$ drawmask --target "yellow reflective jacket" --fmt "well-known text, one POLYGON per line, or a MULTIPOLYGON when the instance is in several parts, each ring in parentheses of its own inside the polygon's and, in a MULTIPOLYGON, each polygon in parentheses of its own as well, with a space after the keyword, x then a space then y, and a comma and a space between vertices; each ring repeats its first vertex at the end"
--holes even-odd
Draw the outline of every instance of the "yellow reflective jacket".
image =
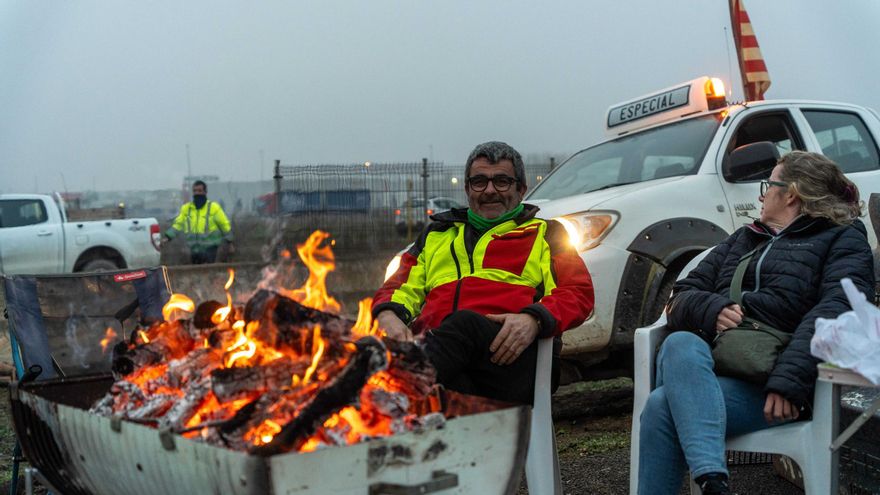
POLYGON ((200 210, 191 202, 185 203, 181 208, 179 214, 165 234, 172 239, 182 232, 190 249, 196 251, 219 245, 224 238, 231 243, 233 239, 230 223, 221 206, 217 203, 209 200, 200 210))
POLYGON ((526 204, 523 213, 516 218, 502 223, 483 233, 477 232, 467 221, 466 209, 455 209, 432 216, 433 220, 409 250, 402 256, 400 267, 375 294, 372 309, 374 317, 384 310, 392 310, 417 333, 437 327, 447 315, 465 309, 483 314, 526 313, 533 315, 541 322, 541 337, 557 335, 583 322, 593 309, 594 299, 592 280, 583 261, 568 241, 568 236, 562 225, 555 221, 535 218, 538 207, 526 204))

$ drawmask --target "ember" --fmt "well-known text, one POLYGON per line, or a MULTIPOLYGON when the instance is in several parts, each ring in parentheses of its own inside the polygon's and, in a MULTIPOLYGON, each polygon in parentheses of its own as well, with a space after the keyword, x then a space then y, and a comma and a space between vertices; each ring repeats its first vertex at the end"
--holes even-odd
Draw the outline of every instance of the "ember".
MULTIPOLYGON (((437 422, 439 403, 429 400, 436 374, 417 344, 387 340, 370 315, 370 299, 361 301, 356 322, 338 315, 340 304, 326 292, 326 275, 336 267, 332 250, 324 243, 330 235, 317 230, 296 252, 311 272, 301 289, 258 290, 243 307, 234 305, 230 290, 236 277, 231 269, 226 286, 226 304, 210 300, 197 305, 183 294, 173 294, 163 310, 166 321, 133 331, 129 339, 113 347, 112 368, 117 379, 106 396, 93 405, 92 411, 104 415, 115 415, 170 430, 194 439, 266 456, 291 450, 305 452, 328 446, 352 444, 377 436, 390 435, 437 422)), ((113 338, 109 328, 105 340, 113 338)))

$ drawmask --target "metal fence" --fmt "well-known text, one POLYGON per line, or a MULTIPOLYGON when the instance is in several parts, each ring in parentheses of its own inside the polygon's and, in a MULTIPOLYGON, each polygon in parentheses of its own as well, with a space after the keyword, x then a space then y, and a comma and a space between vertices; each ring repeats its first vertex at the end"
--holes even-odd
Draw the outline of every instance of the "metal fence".
MULTIPOLYGON (((334 234, 340 250, 387 249, 402 248, 417 235, 428 219, 428 215, 455 206, 466 206, 467 200, 464 189, 464 165, 422 160, 421 162, 296 165, 282 165, 276 161, 275 192, 259 197, 258 212, 280 218, 279 229, 284 231, 284 235, 301 238, 312 230, 319 228, 334 234)), ((541 180, 551 169, 551 164, 526 164, 527 182, 532 185, 541 180)))

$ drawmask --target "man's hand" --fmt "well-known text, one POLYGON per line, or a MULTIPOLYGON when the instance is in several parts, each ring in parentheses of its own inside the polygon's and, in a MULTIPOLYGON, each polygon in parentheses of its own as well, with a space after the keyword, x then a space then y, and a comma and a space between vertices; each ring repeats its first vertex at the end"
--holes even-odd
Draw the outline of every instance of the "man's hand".
POLYGON ((502 327, 488 349, 493 353, 490 361, 495 364, 508 365, 514 362, 520 355, 537 337, 539 329, 538 321, 533 316, 523 313, 508 313, 504 314, 490 314, 485 316, 490 320, 498 323, 502 323, 502 327))
POLYGON ((728 329, 733 328, 740 324, 742 321, 744 314, 740 306, 736 304, 732 304, 723 308, 719 314, 716 323, 716 331, 720 333, 728 329))
POLYGON ((386 335, 390 338, 403 341, 409 341, 413 340, 413 335, 411 331, 403 321, 391 310, 383 310, 377 316, 377 320, 380 328, 385 331, 386 335))
POLYGON ((799 415, 799 410, 789 401, 777 393, 771 392, 767 394, 763 412, 767 423, 773 423, 797 419, 799 415))

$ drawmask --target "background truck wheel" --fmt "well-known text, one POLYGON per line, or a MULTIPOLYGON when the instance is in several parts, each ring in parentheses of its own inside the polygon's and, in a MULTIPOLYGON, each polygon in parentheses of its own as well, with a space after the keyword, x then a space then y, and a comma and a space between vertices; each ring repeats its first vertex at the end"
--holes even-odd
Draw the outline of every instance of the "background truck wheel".
POLYGON ((93 259, 85 263, 82 267, 80 271, 85 272, 95 272, 114 271, 120 269, 117 265, 113 260, 100 258, 98 259, 93 259))

